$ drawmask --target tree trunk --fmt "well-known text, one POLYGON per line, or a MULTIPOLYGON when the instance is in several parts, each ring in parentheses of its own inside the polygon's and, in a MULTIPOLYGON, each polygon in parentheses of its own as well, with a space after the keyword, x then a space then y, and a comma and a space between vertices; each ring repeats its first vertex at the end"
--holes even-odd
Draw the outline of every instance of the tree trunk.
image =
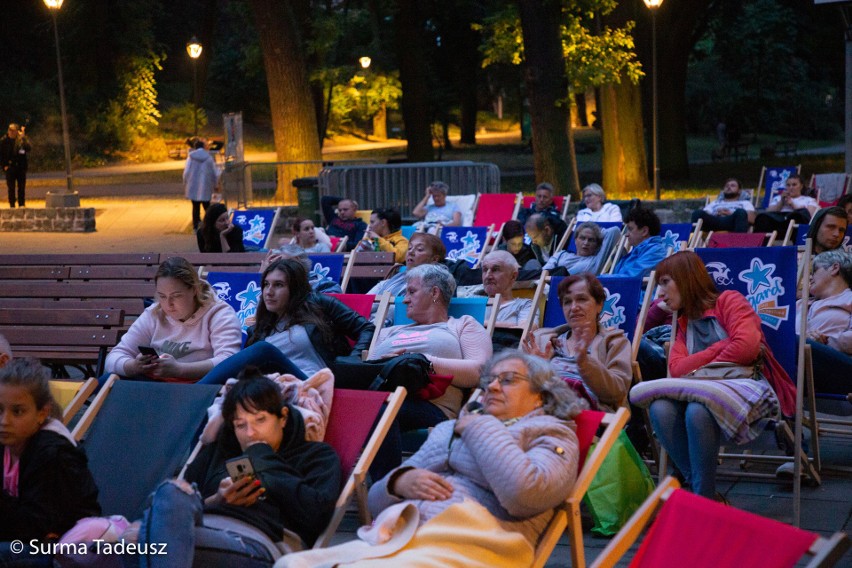
POLYGON ((602 184, 610 198, 628 199, 649 192, 649 183, 641 107, 640 88, 623 76, 621 83, 600 86, 600 99, 599 116, 602 127, 603 157, 603 173, 602 184))
POLYGON ((560 2, 553 0, 518 0, 525 49, 525 80, 530 106, 533 151, 536 183, 547 181, 552 183, 557 193, 579 197, 579 184, 568 105, 568 85, 562 51, 560 24, 562 18, 560 2))
MULTIPOLYGON (((249 0, 258 30, 268 85, 274 140, 278 161, 285 162, 321 161, 322 157, 318 139, 316 116, 305 64, 298 25, 289 4, 271 0, 249 0)), ((298 164, 279 167, 276 197, 279 203, 292 204, 296 202, 296 193, 291 181, 296 178, 316 175, 319 169, 318 164, 298 164)))
POLYGON ((396 39, 399 62, 400 80, 403 92, 401 104, 407 142, 407 157, 410 162, 434 161, 433 155, 429 93, 426 75, 427 66, 423 36, 424 18, 419 9, 419 2, 415 0, 398 0, 396 39))
POLYGON ((386 103, 381 103, 377 111, 372 118, 373 128, 373 137, 379 140, 387 140, 387 114, 386 103))

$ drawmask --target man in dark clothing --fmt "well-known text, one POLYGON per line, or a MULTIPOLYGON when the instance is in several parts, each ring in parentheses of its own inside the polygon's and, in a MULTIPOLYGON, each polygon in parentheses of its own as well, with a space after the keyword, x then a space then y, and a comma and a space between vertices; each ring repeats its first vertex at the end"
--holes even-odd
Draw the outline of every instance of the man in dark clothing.
POLYGON ((21 207, 25 207, 25 198, 26 176, 28 165, 28 154, 31 150, 31 145, 25 134, 25 127, 12 123, 9 127, 6 135, 0 141, 0 160, 6 177, 10 207, 14 208, 16 204, 16 197, 15 188, 17 183, 17 204, 21 207))
POLYGON ((346 251, 351 251, 362 239, 368 225, 361 219, 356 216, 358 206, 357 202, 349 199, 330 196, 325 196, 320 200, 323 214, 328 224, 326 231, 328 235, 338 237, 349 237, 345 247, 346 251), (337 207, 337 212, 333 211, 337 207))

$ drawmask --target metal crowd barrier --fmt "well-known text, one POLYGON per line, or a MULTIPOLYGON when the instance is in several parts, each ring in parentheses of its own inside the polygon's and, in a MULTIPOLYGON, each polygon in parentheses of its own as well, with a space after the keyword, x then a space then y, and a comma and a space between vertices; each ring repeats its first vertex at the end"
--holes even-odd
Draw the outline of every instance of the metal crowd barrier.
POLYGON ((448 184, 450 195, 484 193, 500 193, 500 170, 495 164, 466 161, 448 162, 407 163, 384 165, 338 165, 323 168, 319 174, 320 195, 346 196, 357 201, 361 209, 394 206, 404 215, 409 213, 422 198, 426 187, 433 181, 442 181, 448 184))

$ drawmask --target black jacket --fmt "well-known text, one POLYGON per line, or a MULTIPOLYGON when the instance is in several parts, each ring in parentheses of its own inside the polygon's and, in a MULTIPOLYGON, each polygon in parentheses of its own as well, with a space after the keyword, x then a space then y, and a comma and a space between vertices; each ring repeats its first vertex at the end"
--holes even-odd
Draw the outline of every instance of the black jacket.
MULTIPOLYGON (((86 454, 61 435, 49 430, 40 430, 28 442, 20 458, 18 496, 14 498, 0 489, 0 541, 44 539, 49 535, 60 536, 73 527, 76 521, 84 517, 101 515, 101 510, 97 500, 98 490, 88 468, 86 454)), ((0 463, 6 449, 0 444, 0 463)))
MULTIPOLYGON (((310 547, 330 520, 341 486, 341 466, 335 450, 326 443, 304 441, 305 429, 302 414, 290 408, 281 446, 276 453, 268 444, 253 444, 244 451, 250 458, 256 474, 266 490, 266 499, 248 507, 223 504, 204 508, 207 512, 236 518, 261 530, 275 542, 281 541, 284 528, 297 533, 310 547)), ((243 455, 232 429, 223 428, 216 442, 205 447, 187 469, 186 480, 198 484, 201 495, 205 498, 217 492, 221 480, 228 476, 225 465, 226 460, 243 455)))
MULTIPOLYGON (((226 239, 230 248, 230 252, 246 252, 243 240, 243 231, 240 227, 235 225, 233 230, 227 234, 226 239)), ((207 246, 201 226, 196 232, 197 241, 200 252, 217 252, 222 253, 222 247, 219 238, 216 238, 214 242, 207 246)))
POLYGON ((7 134, 0 141, 0 160, 3 170, 10 169, 21 172, 26 172, 28 168, 28 154, 31 150, 31 146, 29 141, 24 135, 20 148, 23 152, 16 151, 16 140, 9 138, 7 134))
MULTIPOLYGON (((328 342, 320 330, 315 324, 306 324, 305 329, 317 353, 326 365, 334 370, 335 357, 348 355, 357 356, 360 361, 361 351, 369 348, 375 329, 373 324, 338 300, 324 294, 313 293, 308 296, 306 301, 316 304, 324 314, 326 320, 332 327, 333 338, 328 342), (351 348, 346 337, 353 339, 355 343, 351 348)), ((249 339, 253 335, 254 327, 248 330, 249 339)))

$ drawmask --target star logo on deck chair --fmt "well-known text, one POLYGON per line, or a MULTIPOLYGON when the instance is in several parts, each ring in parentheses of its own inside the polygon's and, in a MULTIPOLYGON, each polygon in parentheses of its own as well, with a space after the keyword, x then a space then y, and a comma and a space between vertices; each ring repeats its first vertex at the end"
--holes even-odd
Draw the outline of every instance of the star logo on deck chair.
POLYGON ((253 305, 257 305, 261 294, 261 290, 253 280, 247 283, 246 289, 236 294, 236 299, 240 301, 240 311, 244 310, 253 305))
POLYGON ((467 233, 461 240, 465 248, 471 247, 475 249, 479 249, 479 238, 478 240, 477 235, 470 231, 469 230, 467 233))
POLYGON ((770 277, 775 268, 772 264, 764 266, 762 262, 759 258, 753 258, 750 269, 739 273, 740 280, 748 284, 748 295, 754 294, 764 287, 771 288, 773 283, 770 277))
POLYGON ((679 233, 674 233, 670 230, 667 230, 665 235, 662 240, 665 248, 671 248, 677 250, 680 237, 679 233))
POLYGON ((257 215, 249 221, 249 228, 247 233, 244 237, 244 240, 256 244, 260 244, 264 239, 266 230, 264 218, 259 215, 257 215))
POLYGON ((325 280, 328 276, 330 272, 330 267, 325 267, 319 263, 315 263, 309 275, 309 278, 312 282, 313 280, 320 281, 325 280))
POLYGON ((621 297, 620 293, 611 294, 607 289, 607 297, 604 302, 600 318, 601 323, 606 327, 617 327, 626 321, 624 314, 624 307, 618 306, 618 303, 621 297))

